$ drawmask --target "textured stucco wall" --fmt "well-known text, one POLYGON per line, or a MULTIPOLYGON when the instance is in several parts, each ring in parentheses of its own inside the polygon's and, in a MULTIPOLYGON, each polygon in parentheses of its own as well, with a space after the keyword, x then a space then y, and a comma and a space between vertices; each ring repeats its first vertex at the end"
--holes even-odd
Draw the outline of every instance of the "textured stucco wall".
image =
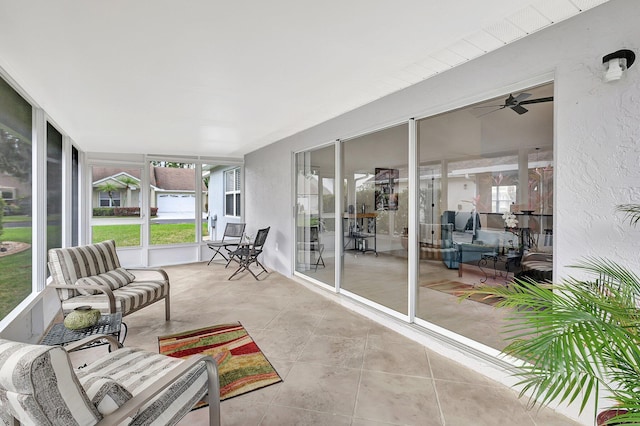
POLYGON ((423 117, 536 84, 551 78, 555 79, 555 155, 556 173, 554 231, 557 277, 576 272, 565 267, 584 256, 604 256, 614 258, 640 272, 640 263, 637 258, 638 232, 623 223, 621 217, 614 214, 615 204, 640 201, 638 156, 640 104, 640 64, 629 69, 623 80, 613 83, 603 83, 601 57, 621 48, 630 48, 640 55, 640 7, 636 0, 614 0, 449 71, 259 150, 246 156, 246 219, 250 227, 271 225, 273 233, 268 240, 265 260, 268 266, 286 275, 291 274, 292 210, 292 152, 360 134, 412 117, 423 117))

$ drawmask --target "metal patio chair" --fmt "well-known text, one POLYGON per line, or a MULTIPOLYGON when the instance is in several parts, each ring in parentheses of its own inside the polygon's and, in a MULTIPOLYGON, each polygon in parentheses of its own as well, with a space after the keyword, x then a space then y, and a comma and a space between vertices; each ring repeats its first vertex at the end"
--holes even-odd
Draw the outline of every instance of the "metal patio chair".
POLYGON ((270 228, 269 226, 268 228, 259 229, 253 243, 241 243, 235 251, 230 252, 230 259, 228 265, 232 259, 238 262, 238 267, 234 273, 228 278, 230 280, 239 273, 245 271, 249 271, 257 281, 259 275, 263 273, 268 273, 265 267, 259 262, 258 257, 263 251, 263 247, 266 241, 270 228), (254 273, 249 267, 254 264, 262 269, 258 274, 254 273))
POLYGON ((206 244, 210 249, 214 251, 213 255, 209 261, 208 266, 212 261, 219 253, 227 262, 230 260, 223 251, 223 248, 228 254, 237 249, 245 230, 246 223, 227 223, 225 229, 223 236, 221 240, 212 241, 206 244))

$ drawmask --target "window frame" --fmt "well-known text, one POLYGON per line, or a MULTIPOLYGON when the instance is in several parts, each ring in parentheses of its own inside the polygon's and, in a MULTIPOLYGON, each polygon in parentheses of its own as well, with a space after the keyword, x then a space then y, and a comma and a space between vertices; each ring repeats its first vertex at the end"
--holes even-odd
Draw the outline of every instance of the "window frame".
POLYGON ((225 205, 224 207, 225 217, 232 217, 236 218, 241 217, 241 168, 238 167, 224 171, 224 201, 225 205), (232 180, 232 189, 229 189, 229 183, 230 175, 232 180), (233 200, 233 205, 229 207, 229 196, 231 196, 231 200, 233 200))
POLYGON ((98 197, 99 197, 98 203, 100 207, 121 207, 121 202, 122 197, 120 191, 114 191, 113 195, 110 199, 107 192, 99 191, 98 197), (107 202, 107 206, 102 204, 103 200, 107 202), (117 198, 116 196, 117 193, 117 198))
POLYGON ((511 199, 505 200, 500 199, 501 190, 504 188, 509 193, 509 188, 513 187, 512 191, 517 192, 518 189, 516 184, 512 184, 510 185, 492 185, 491 190, 492 196, 491 203, 492 213, 504 213, 510 211, 510 205, 514 203, 515 201, 511 199), (501 204, 506 203, 504 202, 508 203, 505 210, 502 211, 500 210, 501 204))

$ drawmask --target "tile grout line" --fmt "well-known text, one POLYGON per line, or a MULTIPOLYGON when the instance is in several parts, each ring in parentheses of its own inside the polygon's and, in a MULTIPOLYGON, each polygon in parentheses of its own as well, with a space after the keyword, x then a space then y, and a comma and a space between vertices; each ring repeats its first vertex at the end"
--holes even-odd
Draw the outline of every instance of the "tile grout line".
POLYGON ((424 350, 429 364, 429 369, 431 378, 431 382, 434 390, 435 396, 441 422, 442 426, 446 426, 446 422, 442 408, 436 383, 431 362, 429 355, 429 352, 425 346, 424 350))
POLYGON ((351 425, 353 425, 358 404, 359 395, 362 382, 362 379, 364 370, 364 366, 365 356, 369 343, 370 330, 367 328, 367 335, 365 341, 365 346, 363 352, 362 360, 359 372, 358 382, 355 396, 354 405, 351 418, 351 425))

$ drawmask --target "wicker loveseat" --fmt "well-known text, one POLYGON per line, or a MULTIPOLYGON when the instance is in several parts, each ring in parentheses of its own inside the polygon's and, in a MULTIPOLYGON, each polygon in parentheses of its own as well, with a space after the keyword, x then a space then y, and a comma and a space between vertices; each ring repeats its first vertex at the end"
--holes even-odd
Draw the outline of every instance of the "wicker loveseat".
POLYGON ((121 312, 124 316, 164 299, 166 320, 170 320, 170 293, 169 278, 164 270, 156 268, 125 269, 121 267, 116 251, 115 241, 111 240, 98 243, 75 247, 51 249, 48 253, 50 270, 52 281, 49 286, 55 288, 61 301, 62 309, 65 314, 80 306, 88 305, 105 313, 121 312))

